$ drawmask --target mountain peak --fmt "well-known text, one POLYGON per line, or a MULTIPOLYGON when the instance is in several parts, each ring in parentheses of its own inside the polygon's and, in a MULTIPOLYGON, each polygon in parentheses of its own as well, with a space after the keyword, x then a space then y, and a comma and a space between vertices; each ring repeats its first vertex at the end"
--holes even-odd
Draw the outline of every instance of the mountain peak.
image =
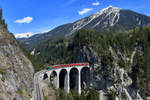
MULTIPOLYGON (((117 7, 111 5, 110 4, 107 8, 106 6, 106 9, 122 9, 117 7)), ((105 8, 104 7, 104 9, 105 9, 105 8)))
POLYGON ((102 15, 104 13, 115 13, 120 11, 121 9, 122 8, 115 7, 110 5, 110 6, 107 7, 101 10, 94 15, 102 15))
POLYGON ((121 10, 121 8, 115 7, 111 5, 99 11, 98 13, 109 12, 111 12, 114 11, 112 12, 116 11, 114 12, 118 11, 117 12, 121 10))

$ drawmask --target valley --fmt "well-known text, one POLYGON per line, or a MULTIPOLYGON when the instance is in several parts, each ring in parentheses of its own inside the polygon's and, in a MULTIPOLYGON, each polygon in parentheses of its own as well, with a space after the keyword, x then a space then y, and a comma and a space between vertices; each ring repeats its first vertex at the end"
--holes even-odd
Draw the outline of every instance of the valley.
POLYGON ((47 32, 43 33, 32 34, 31 32, 20 34, 14 34, 9 31, 6 23, 2 15, 2 11, 0 8, 0 100, 149 100, 150 96, 150 17, 133 11, 112 6, 109 6, 96 13, 73 22, 61 25, 47 32))

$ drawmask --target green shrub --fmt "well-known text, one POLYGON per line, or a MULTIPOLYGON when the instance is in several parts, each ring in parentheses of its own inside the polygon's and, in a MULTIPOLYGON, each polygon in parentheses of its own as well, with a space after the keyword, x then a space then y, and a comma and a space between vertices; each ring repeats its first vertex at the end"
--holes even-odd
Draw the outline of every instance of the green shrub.
POLYGON ((67 94, 64 90, 60 89, 57 90, 57 100, 99 100, 99 94, 97 90, 93 88, 89 89, 87 89, 82 91, 81 95, 79 95, 76 93, 74 92, 76 91, 71 90, 69 94, 67 94))

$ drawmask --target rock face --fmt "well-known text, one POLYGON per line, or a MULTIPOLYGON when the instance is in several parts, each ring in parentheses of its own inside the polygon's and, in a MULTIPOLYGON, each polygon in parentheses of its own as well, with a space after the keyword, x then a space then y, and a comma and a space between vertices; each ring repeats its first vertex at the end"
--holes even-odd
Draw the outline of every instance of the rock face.
MULTIPOLYGON (((120 67, 116 61, 119 59, 119 58, 121 54, 123 58, 123 54, 122 54, 118 51, 111 47, 110 46, 109 51, 113 59, 114 59, 113 64, 112 66, 103 66, 102 63, 104 62, 101 62, 102 60, 94 51, 91 47, 85 47, 81 49, 75 49, 74 52, 75 55, 73 59, 73 62, 89 62, 91 67, 92 67, 91 69, 92 77, 91 75, 92 82, 91 80, 91 85, 102 91, 104 93, 108 95, 110 95, 114 94, 116 99, 123 100, 142 100, 142 98, 140 95, 139 90, 133 87, 132 86, 133 81, 132 77, 130 77, 129 73, 132 74, 132 71, 131 73, 128 71, 120 67)), ((132 58, 134 57, 131 57, 130 61, 134 60, 132 58)), ((133 51, 133 55, 134 53, 136 51, 133 51)))
POLYGON ((7 26, 1 16, 1 9, 0 12, 0 100, 29 100, 31 97, 33 86, 33 74, 34 72, 33 67, 30 61, 28 60, 20 49, 19 46, 14 37, 7 29, 7 26))

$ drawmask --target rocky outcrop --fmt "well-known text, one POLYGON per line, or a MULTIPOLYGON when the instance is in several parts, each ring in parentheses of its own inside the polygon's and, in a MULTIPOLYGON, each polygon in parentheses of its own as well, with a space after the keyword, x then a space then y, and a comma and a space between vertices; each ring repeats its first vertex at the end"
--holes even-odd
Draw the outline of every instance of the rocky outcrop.
POLYGON ((14 37, 7 29, 7 26, 2 19, 1 17, 0 19, 0 100, 28 100, 30 99, 32 95, 33 83, 33 74, 34 72, 33 67, 30 61, 28 60, 20 49, 19 46, 14 37))
POLYGON ((73 54, 74 54, 73 59, 71 62, 78 62, 76 63, 81 62, 88 62, 92 65, 91 66, 95 67, 94 66, 93 64, 99 64, 100 63, 100 59, 99 58, 92 48, 93 47, 88 47, 84 46, 83 49, 75 48, 74 47, 73 54))

